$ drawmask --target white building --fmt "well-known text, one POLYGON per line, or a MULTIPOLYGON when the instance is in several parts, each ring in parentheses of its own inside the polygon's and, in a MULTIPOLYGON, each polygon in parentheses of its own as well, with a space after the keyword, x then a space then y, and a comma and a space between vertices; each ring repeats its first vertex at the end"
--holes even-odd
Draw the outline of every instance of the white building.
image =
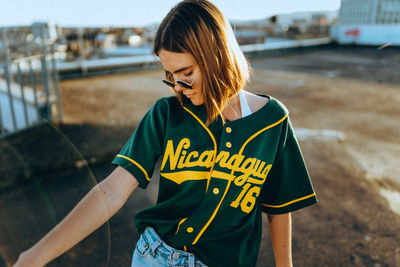
POLYGON ((337 26, 331 28, 331 35, 332 39, 337 41, 342 44, 353 44, 376 45, 381 45, 390 43, 393 45, 400 45, 400 0, 342 0, 340 9, 338 22, 337 26))

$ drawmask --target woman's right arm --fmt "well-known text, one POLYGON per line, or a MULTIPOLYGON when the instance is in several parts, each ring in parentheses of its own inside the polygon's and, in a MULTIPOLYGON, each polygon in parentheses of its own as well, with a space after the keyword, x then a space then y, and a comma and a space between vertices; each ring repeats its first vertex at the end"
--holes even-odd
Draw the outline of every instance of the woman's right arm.
POLYGON ((132 193, 138 186, 138 181, 128 171, 121 167, 117 167, 108 177, 94 187, 73 209, 65 218, 37 243, 32 247, 20 255, 14 267, 29 266, 43 266, 68 250, 98 228, 113 216, 124 204, 132 193))

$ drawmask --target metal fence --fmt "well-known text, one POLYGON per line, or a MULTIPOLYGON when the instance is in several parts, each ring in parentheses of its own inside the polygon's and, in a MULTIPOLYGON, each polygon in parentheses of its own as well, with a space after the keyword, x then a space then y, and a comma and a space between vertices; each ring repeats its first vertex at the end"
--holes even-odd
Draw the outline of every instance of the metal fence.
POLYGON ((56 66, 56 61, 54 49, 55 43, 51 38, 47 24, 33 24, 32 26, 26 27, 14 27, 0 28, 0 136, 37 124, 45 120, 62 120, 62 109, 59 86, 59 81, 56 66))

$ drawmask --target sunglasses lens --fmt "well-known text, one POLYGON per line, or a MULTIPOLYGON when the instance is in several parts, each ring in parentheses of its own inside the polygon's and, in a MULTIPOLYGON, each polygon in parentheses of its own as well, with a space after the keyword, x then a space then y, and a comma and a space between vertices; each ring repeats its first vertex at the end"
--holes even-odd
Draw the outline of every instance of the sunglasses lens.
POLYGON ((162 83, 163 82, 167 85, 173 88, 175 87, 174 83, 171 82, 171 81, 164 79, 162 79, 162 83))
MULTIPOLYGON (((186 88, 188 89, 192 89, 192 85, 189 84, 183 81, 179 80, 175 81, 181 86, 186 88)), ((175 88, 175 84, 172 82, 168 80, 164 79, 162 79, 162 82, 169 86, 173 88, 175 88)))
POLYGON ((183 81, 178 80, 177 83, 183 87, 184 87, 188 89, 192 89, 192 85, 189 84, 183 81))

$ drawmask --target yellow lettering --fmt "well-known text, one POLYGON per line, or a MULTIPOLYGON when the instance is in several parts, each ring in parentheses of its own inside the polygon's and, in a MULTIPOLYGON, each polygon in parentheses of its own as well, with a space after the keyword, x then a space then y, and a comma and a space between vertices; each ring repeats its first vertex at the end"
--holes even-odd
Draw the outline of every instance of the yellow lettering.
POLYGON ((260 177, 264 178, 265 180, 268 174, 271 169, 272 165, 270 164, 266 166, 262 173, 260 177))
MULTIPOLYGON (((267 176, 272 166, 270 163, 269 166, 268 164, 262 174, 259 175, 257 172, 257 176, 253 177, 249 177, 247 180, 249 182, 253 184, 263 184, 266 179, 267 176), (257 178, 258 177, 260 178, 257 178)), ((258 169, 257 171, 258 173, 260 169, 258 169)))
POLYGON ((197 151, 194 151, 190 152, 186 158, 185 163, 184 161, 183 167, 192 167, 197 166, 197 161, 192 162, 190 161, 192 158, 196 158, 200 155, 199 154, 197 151))
POLYGON ((244 163, 240 166, 240 171, 244 173, 250 172, 248 171, 250 170, 252 171, 254 166, 256 162, 256 158, 247 158, 244 163))
MULTIPOLYGON (((216 156, 213 150, 204 151, 199 155, 199 151, 186 151, 190 148, 191 142, 188 138, 182 138, 179 142, 175 150, 174 145, 173 140, 168 140, 162 161, 161 168, 162 172, 169 161, 169 168, 172 172, 175 168, 181 169, 187 167, 204 167, 211 168, 214 163, 213 159, 216 157, 215 163, 218 163, 220 167, 229 169, 233 172, 230 175, 236 172, 241 172, 242 174, 234 179, 235 186, 242 186, 247 182, 250 184, 256 184, 258 185, 263 184, 272 166, 271 164, 265 166, 266 162, 260 160, 255 158, 245 158, 245 156, 241 154, 233 154, 232 157, 228 151, 222 151, 216 156)), ((234 204, 238 206, 240 200, 248 189, 249 188, 246 184, 246 190, 239 195, 240 196, 234 204)))
POLYGON ((243 212, 248 213, 252 210, 256 202, 256 198, 259 196, 261 188, 257 186, 255 186, 251 188, 247 193, 240 205, 243 212))
POLYGON ((226 167, 234 171, 239 171, 239 166, 243 160, 244 158, 244 156, 240 154, 234 154, 229 160, 226 167))
POLYGON ((260 178, 249 176, 247 180, 247 182, 254 184, 263 184, 265 180, 265 178, 260 178))
POLYGON ((214 155, 214 151, 210 150, 208 151, 204 151, 200 156, 198 162, 198 166, 209 167, 211 168, 214 155))
POLYGON ((243 196, 249 188, 252 185, 249 183, 247 183, 243 188, 239 195, 230 205, 231 206, 235 208, 237 208, 239 206, 240 202, 243 197, 243 196))
POLYGON ((253 169, 257 169, 255 173, 252 174, 258 177, 262 177, 262 171, 266 163, 263 161, 261 161, 261 164, 259 166, 257 165, 258 166, 253 169))
POLYGON ((217 164, 218 162, 220 166, 224 168, 228 168, 227 161, 229 159, 230 153, 226 151, 221 151, 218 155, 216 161, 217 164))
POLYGON ((253 172, 253 168, 256 162, 256 158, 250 158, 246 159, 239 169, 239 171, 243 173, 243 174, 237 177, 234 182, 236 186, 241 186, 245 183, 247 179, 253 172))
POLYGON ((170 167, 170 170, 174 170, 176 167, 179 158, 181 154, 182 148, 187 149, 190 147, 190 140, 187 138, 183 138, 179 143, 175 152, 174 151, 173 142, 172 140, 168 140, 163 159, 161 166, 161 170, 163 170, 169 158, 170 167))
POLYGON ((179 160, 178 165, 177 165, 179 169, 183 168, 184 166, 183 162, 185 158, 185 156, 187 153, 188 152, 184 150, 183 152, 182 150, 181 157, 180 155, 179 160))

